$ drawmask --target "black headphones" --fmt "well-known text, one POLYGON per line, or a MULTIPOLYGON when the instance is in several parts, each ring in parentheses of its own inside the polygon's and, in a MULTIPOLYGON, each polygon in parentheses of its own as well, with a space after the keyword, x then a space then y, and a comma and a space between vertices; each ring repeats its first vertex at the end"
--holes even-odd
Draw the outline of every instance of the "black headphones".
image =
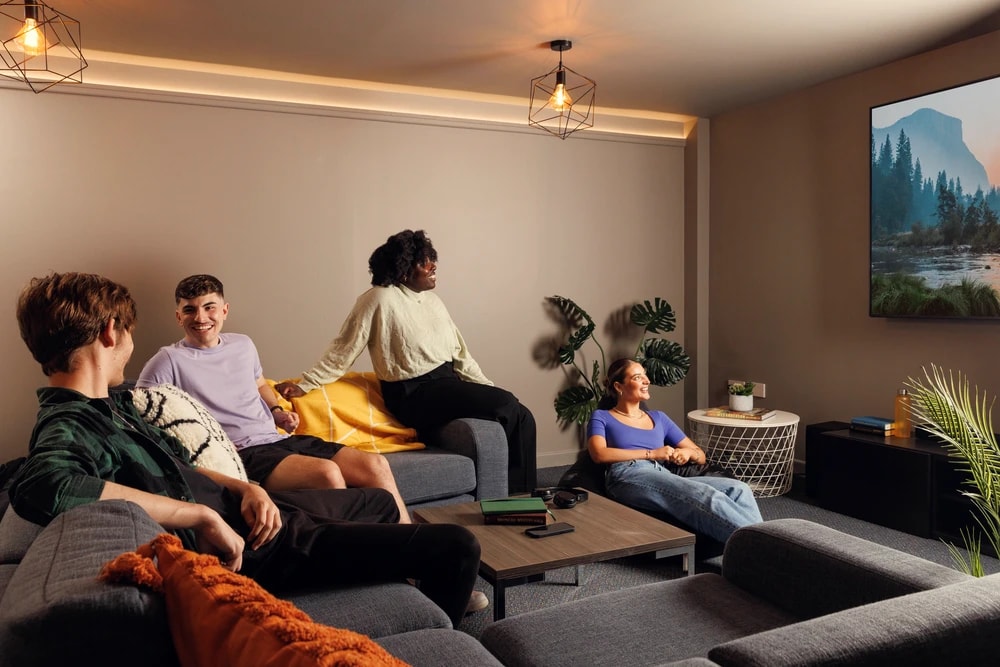
POLYGON ((542 498, 544 502, 552 501, 556 507, 563 509, 573 508, 578 504, 586 501, 589 497, 589 492, 583 489, 574 487, 560 487, 541 487, 533 490, 532 496, 542 498))

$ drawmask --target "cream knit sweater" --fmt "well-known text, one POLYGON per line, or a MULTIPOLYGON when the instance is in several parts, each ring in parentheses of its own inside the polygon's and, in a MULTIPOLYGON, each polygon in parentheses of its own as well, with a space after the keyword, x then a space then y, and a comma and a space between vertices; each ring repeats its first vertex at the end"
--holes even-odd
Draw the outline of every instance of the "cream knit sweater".
POLYGON ((361 295, 344 323, 340 332, 314 367, 303 373, 299 387, 306 392, 339 379, 351 366, 364 349, 368 348, 376 376, 382 381, 398 381, 418 377, 449 361, 453 362, 455 370, 462 379, 492 386, 470 354, 461 335, 440 298, 431 291, 415 292, 403 285, 385 287, 373 287, 361 295))

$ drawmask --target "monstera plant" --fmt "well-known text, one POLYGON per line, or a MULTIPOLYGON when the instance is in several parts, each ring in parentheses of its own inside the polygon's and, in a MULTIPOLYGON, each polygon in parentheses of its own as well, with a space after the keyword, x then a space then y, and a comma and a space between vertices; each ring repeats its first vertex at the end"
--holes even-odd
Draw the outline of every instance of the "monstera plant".
MULTIPOLYGON (((595 336, 596 324, 588 313, 571 299, 560 296, 551 296, 546 299, 560 314, 567 329, 567 336, 558 349, 558 359, 560 363, 573 369, 569 376, 571 384, 557 395, 554 404, 558 421, 564 426, 585 425, 603 393, 607 362, 604 348, 595 336), (581 349, 591 340, 599 352, 599 360, 595 358, 589 366, 582 358, 581 349)), ((648 338, 645 334, 669 333, 676 328, 676 315, 668 302, 658 297, 652 303, 648 300, 632 305, 628 315, 630 324, 641 328, 642 336, 632 357, 642 364, 651 383, 658 386, 669 386, 681 381, 686 376, 691 364, 690 358, 679 344, 662 338, 648 338)))

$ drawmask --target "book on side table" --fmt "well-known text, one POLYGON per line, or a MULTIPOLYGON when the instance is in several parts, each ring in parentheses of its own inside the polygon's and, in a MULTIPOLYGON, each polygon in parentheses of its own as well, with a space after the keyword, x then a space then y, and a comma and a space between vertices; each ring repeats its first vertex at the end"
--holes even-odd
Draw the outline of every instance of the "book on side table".
POLYGON ((480 501, 480 505, 483 515, 484 525, 545 525, 549 517, 548 509, 541 497, 529 497, 527 498, 510 498, 480 501))
POLYGON ((775 415, 777 410, 759 407, 746 411, 736 411, 724 406, 708 409, 704 412, 706 417, 750 420, 759 421, 767 419, 775 415))

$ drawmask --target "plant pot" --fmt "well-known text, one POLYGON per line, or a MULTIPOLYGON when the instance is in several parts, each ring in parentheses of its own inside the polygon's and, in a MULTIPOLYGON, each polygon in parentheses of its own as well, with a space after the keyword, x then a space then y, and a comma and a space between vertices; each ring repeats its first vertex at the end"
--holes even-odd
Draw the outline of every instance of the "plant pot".
POLYGON ((753 409, 753 396, 751 395, 743 396, 745 395, 735 395, 731 394, 729 397, 729 405, 730 409, 735 411, 746 412, 753 409))

